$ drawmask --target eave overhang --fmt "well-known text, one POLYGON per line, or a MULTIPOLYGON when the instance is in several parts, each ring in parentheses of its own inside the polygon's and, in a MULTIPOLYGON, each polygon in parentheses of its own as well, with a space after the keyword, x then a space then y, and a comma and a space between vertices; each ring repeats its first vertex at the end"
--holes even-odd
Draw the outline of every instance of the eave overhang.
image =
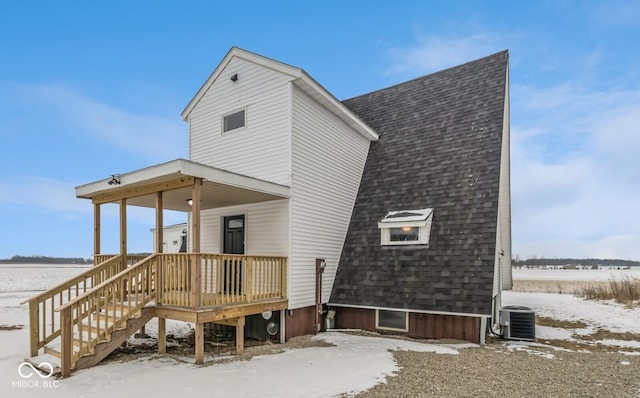
POLYGON ((201 209, 207 209, 288 198, 292 195, 290 187, 209 166, 183 159, 177 159, 172 161, 117 175, 118 183, 110 183, 111 177, 76 187, 76 197, 90 199, 96 204, 107 203, 116 203, 122 199, 126 199, 128 205, 155 208, 156 192, 163 191, 163 209, 182 211, 190 211, 191 207, 187 200, 192 198, 192 189, 196 179, 202 179, 203 183, 201 190, 201 209))

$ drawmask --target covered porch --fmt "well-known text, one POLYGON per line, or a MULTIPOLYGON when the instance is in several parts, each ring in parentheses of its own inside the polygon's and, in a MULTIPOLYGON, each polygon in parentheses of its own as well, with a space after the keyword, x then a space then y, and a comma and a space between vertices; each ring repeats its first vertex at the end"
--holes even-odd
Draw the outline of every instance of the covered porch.
POLYGON ((200 365, 204 360, 204 324, 209 322, 236 326, 236 353, 243 352, 245 316, 287 308, 287 256, 236 253, 201 253, 201 214, 203 210, 286 199, 290 198, 290 188, 182 159, 172 161, 76 187, 76 197, 92 200, 94 210, 94 267, 82 274, 29 300, 32 357, 38 356, 41 349, 60 358, 62 376, 68 376, 72 370, 95 365, 153 317, 158 318, 158 353, 166 352, 166 318, 195 323, 195 362, 200 365), (153 253, 147 256, 127 254, 127 206, 154 207, 156 236, 153 253), (163 210, 183 211, 189 213, 189 248, 187 253, 163 253, 163 210), (108 203, 119 204, 119 254, 101 253, 101 206, 108 203))
MULTIPOLYGON (((196 326, 196 342, 201 341, 202 323, 207 322, 240 324, 246 315, 287 308, 287 258, 283 256, 253 255, 223 253, 224 246, 216 253, 202 253, 201 212, 205 210, 291 198, 289 187, 223 170, 183 159, 168 162, 76 187, 76 197, 91 199, 94 207, 94 252, 97 260, 106 259, 101 252, 101 204, 118 203, 120 211, 120 256, 122 265, 127 263, 127 206, 155 208, 155 264, 156 313, 159 319, 159 331, 164 332, 164 319, 168 318, 194 322, 196 326), (188 253, 172 254, 163 253, 163 209, 189 213, 189 238, 188 253)), ((202 362, 202 355, 196 343, 196 363, 202 362)), ((164 343, 160 342, 159 350, 164 352, 164 343)))

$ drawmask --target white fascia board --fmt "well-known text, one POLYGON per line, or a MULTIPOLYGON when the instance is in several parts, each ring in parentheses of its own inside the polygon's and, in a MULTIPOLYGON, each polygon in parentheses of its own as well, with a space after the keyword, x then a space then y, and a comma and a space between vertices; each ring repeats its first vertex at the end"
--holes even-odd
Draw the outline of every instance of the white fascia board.
POLYGON ((370 141, 377 141, 379 137, 378 133, 370 127, 354 114, 341 102, 337 99, 327 90, 303 70, 302 71, 303 77, 297 83, 303 90, 308 87, 307 93, 313 98, 324 106, 359 133, 370 141))
POLYGON ((181 114, 182 120, 187 121, 191 112, 207 91, 234 57, 237 57, 262 66, 290 76, 293 80, 302 77, 302 70, 275 60, 247 51, 237 47, 232 47, 220 63, 190 101, 181 114))
POLYGON ((208 78, 199 89, 181 113, 182 121, 187 121, 190 114, 193 109, 220 74, 224 68, 229 62, 232 58, 235 47, 232 47, 220 63, 214 70, 208 78))
POLYGON ((76 197, 81 198, 90 198, 99 193, 107 191, 111 188, 120 188, 127 185, 132 185, 155 180, 161 180, 180 175, 195 177, 208 181, 274 195, 290 199, 291 193, 290 187, 220 169, 183 159, 175 160, 119 175, 120 184, 113 186, 108 185, 109 178, 76 187, 76 197))
POLYGON ((178 164, 185 159, 177 159, 175 160, 122 174, 116 174, 121 182, 118 185, 111 187, 108 183, 111 178, 106 178, 90 183, 75 187, 76 196, 80 198, 90 198, 99 192, 111 190, 108 188, 118 188, 123 186, 137 183, 169 175, 180 171, 178 164))
POLYGON ((417 221, 425 221, 431 216, 433 212, 433 208, 424 208, 426 209, 410 210, 390 211, 383 218, 380 222, 385 224, 390 223, 399 223, 417 221))

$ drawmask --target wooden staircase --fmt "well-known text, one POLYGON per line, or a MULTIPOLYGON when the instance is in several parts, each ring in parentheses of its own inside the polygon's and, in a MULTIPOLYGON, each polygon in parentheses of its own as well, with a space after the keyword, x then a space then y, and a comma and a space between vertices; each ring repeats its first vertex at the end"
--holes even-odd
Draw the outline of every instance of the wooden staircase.
MULTIPOLYGON (((109 355, 113 351, 127 341, 129 337, 146 325, 154 316, 154 308, 143 308, 136 316, 129 319, 118 328, 113 328, 114 323, 110 322, 108 324, 103 321, 96 318, 89 323, 84 323, 80 325, 78 329, 85 333, 89 332, 93 338, 97 339, 96 345, 87 353, 81 356, 71 367, 71 371, 92 367, 96 365, 109 355), (98 335, 95 330, 98 330, 98 322, 102 323, 100 329, 114 329, 109 333, 103 332, 98 335)), ((60 339, 56 339, 51 343, 43 347, 44 355, 30 358, 26 360, 36 367, 42 363, 45 358, 54 369, 53 374, 58 376, 62 375, 61 359, 62 357, 62 349, 60 339)), ((78 353, 83 343, 77 332, 72 338, 73 350, 78 353)), ((46 374, 51 371, 48 369, 42 369, 46 374)))
MULTIPOLYGON (((143 308, 140 312, 138 317, 128 319, 121 329, 116 329, 102 340, 94 347, 91 355, 86 355, 79 358, 75 365, 75 369, 81 369, 94 366, 105 358, 118 347, 122 345, 127 339, 154 317, 154 308, 143 308)), ((77 342, 74 339, 74 344, 77 342)))
MULTIPOLYGON (((73 298, 69 292, 61 291, 59 286, 29 301, 30 305, 31 331, 31 357, 27 360, 37 367, 45 360, 54 368, 54 372, 66 377, 70 375, 71 371, 94 366, 127 340, 132 335, 155 316, 155 278, 157 267, 156 255, 152 255, 93 286, 73 298), (38 298, 53 296, 59 296, 59 302, 64 302, 51 311, 40 314, 40 310, 48 306, 38 304, 38 298), (42 339, 39 338, 41 330, 48 331, 42 339), (65 293, 69 296, 69 300, 62 300, 65 293), (36 314, 31 313, 32 306, 36 314), (44 354, 40 356, 40 348, 44 354), (46 327, 50 321, 51 327, 46 327)), ((96 279, 91 269, 87 275, 82 275, 73 280, 96 279)), ((53 308, 55 300, 49 300, 53 308)))

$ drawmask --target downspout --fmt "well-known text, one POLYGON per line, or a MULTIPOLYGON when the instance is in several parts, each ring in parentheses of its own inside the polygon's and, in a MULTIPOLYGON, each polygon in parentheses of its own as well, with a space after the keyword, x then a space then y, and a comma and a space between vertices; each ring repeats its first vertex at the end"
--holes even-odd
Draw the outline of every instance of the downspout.
POLYGON ((498 286, 498 293, 494 296, 493 301, 492 324, 490 325, 492 333, 501 335, 502 333, 501 327, 499 325, 499 321, 500 310, 502 306, 501 300, 502 290, 502 258, 504 255, 504 251, 500 250, 497 254, 498 272, 498 278, 497 282, 498 286), (497 325, 499 329, 499 333, 494 330, 497 325))
POLYGON ((316 289, 315 312, 315 316, 314 333, 316 334, 320 331, 321 327, 320 322, 320 317, 322 313, 322 275, 326 266, 326 263, 324 259, 316 259, 316 289))

